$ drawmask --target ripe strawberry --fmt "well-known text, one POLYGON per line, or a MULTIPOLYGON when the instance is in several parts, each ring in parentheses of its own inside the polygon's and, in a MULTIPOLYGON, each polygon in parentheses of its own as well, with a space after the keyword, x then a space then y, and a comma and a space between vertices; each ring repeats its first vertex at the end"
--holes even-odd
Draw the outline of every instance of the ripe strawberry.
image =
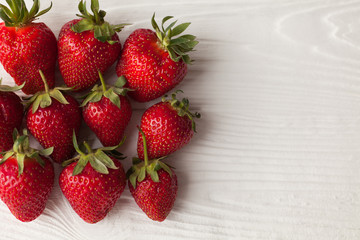
POLYGON ((74 145, 79 155, 73 159, 66 161, 63 165, 71 164, 64 168, 60 175, 59 182, 60 188, 74 210, 86 223, 95 223, 105 218, 108 212, 112 209, 116 202, 123 192, 126 185, 126 178, 124 170, 121 163, 111 154, 121 143, 117 146, 113 147, 100 148, 93 151, 85 141, 84 144, 88 153, 85 153, 80 150, 74 134, 74 145))
POLYGON ((91 0, 91 8, 93 16, 86 10, 86 4, 81 0, 78 6, 81 14, 77 15, 82 19, 75 19, 65 24, 60 31, 58 43, 58 58, 60 71, 67 86, 72 87, 77 90, 84 90, 94 85, 98 79, 98 71, 104 73, 118 58, 121 50, 121 46, 119 38, 116 32, 120 32, 123 27, 128 24, 111 25, 103 19, 107 12, 99 9, 99 5, 98 0, 91 0))
POLYGON ((14 132, 14 146, 12 150, 5 153, 0 159, 0 199, 6 204, 13 215, 21 221, 26 222, 34 220, 42 213, 45 208, 46 202, 52 189, 54 181, 54 169, 50 160, 43 156, 48 156, 51 152, 53 148, 38 151, 29 147, 29 141, 27 131, 24 129, 24 135, 20 136, 16 130, 14 132))
POLYGON ((126 92, 130 89, 122 88, 126 82, 125 77, 120 77, 115 84, 116 85, 107 87, 100 72, 99 75, 102 86, 95 85, 84 100, 81 106, 83 109, 83 118, 85 122, 96 135, 104 146, 115 146, 123 139, 125 130, 130 120, 132 113, 132 111, 130 103, 126 96, 126 92))
POLYGON ((176 197, 178 188, 177 181, 177 177, 172 169, 171 169, 164 163, 160 161, 162 159, 154 159, 149 161, 147 153, 147 147, 145 135, 139 128, 143 138, 144 155, 145 154, 143 162, 138 158, 134 158, 132 166, 127 173, 129 179, 128 183, 130 191, 137 204, 145 213, 149 218, 155 221, 164 221, 170 212, 174 204, 176 197))
POLYGON ((31 104, 27 112, 27 120, 26 118, 27 127, 32 135, 39 141, 42 146, 46 148, 51 147, 55 147, 51 157, 55 162, 59 163, 72 157, 75 152, 75 150, 72 144, 72 135, 74 130, 77 134, 81 124, 81 110, 77 101, 71 95, 63 95, 59 90, 68 90, 68 88, 56 88, 49 90, 44 77, 40 70, 45 87, 45 91, 36 93, 26 104, 31 104))
POLYGON ((3 5, 0 5, 1 17, 4 22, 0 24, 0 60, 5 70, 14 78, 16 85, 26 84, 21 90, 26 94, 32 94, 45 89, 37 69, 41 69, 48 80, 48 85, 52 88, 55 82, 55 67, 57 56, 57 42, 54 33, 43 23, 33 23, 32 21, 49 11, 52 5, 39 13, 40 4, 38 0, 34 0, 34 3, 30 11, 27 10, 24 0, 7 0, 10 9, 3 5))
POLYGON ((149 29, 138 29, 131 33, 125 42, 119 62, 117 63, 116 70, 118 76, 124 76, 128 82, 127 87, 136 90, 128 95, 140 102, 146 102, 157 98, 163 95, 167 92, 172 89, 183 80, 187 72, 187 64, 192 63, 187 53, 192 50, 198 43, 193 35, 183 35, 174 40, 172 38, 182 33, 191 23, 183 23, 174 28, 176 21, 172 23, 165 29, 163 24, 172 17, 165 17, 162 22, 162 32, 155 21, 155 15, 154 13, 151 23, 156 32, 149 29))
MULTIPOLYGON (((145 134, 148 144, 148 153, 150 158, 156 158, 168 155, 181 148, 189 142, 196 131, 194 118, 200 118, 200 114, 196 112, 195 115, 189 111, 189 103, 188 99, 184 98, 180 101, 176 99, 176 93, 174 93, 171 100, 162 99, 162 101, 152 106, 145 111, 141 119, 141 123, 140 128, 145 134)), ((138 137, 137 148, 138 155, 141 160, 144 156, 144 152, 141 134, 139 133, 138 137)))
POLYGON ((24 86, 16 87, 10 87, 5 85, 1 85, 1 78, 0 81, 0 110, 1 108, 0 117, 0 152, 10 150, 13 144, 12 134, 15 128, 19 130, 21 126, 24 113, 23 105, 21 104, 21 100, 13 91, 19 90, 24 86))

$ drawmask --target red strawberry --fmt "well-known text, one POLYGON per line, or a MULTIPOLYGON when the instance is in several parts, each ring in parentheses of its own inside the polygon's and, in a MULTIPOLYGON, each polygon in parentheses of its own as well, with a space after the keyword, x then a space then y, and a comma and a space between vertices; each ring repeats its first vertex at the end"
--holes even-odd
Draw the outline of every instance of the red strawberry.
MULTIPOLYGON (((141 125, 140 127, 145 134, 148 144, 148 153, 150 158, 156 158, 168 155, 185 146, 191 139, 195 131, 196 131, 195 126, 194 118, 199 118, 201 114, 197 113, 194 114, 189 111, 189 103, 188 99, 184 98, 180 101, 176 99, 176 94, 174 93, 171 100, 167 100, 163 97, 163 101, 152 106, 145 111, 141 119, 141 125)), ((139 132, 137 147, 138 156, 142 159, 144 156, 142 138, 139 132)))
POLYGON ((79 6, 80 15, 81 19, 75 19, 65 24, 62 28, 59 35, 58 46, 59 55, 58 58, 60 71, 67 86, 72 87, 77 90, 84 90, 94 85, 98 79, 98 71, 104 73, 118 58, 121 50, 121 46, 119 38, 116 32, 119 32, 127 24, 111 25, 108 22, 104 21, 105 11, 99 9, 99 5, 98 0, 91 0, 91 8, 93 15, 87 12, 85 2, 80 1, 79 6))
MULTIPOLYGON (((1 108, 0 115, 0 152, 9 150, 13 146, 13 141, 12 134, 15 128, 19 130, 21 126, 23 117, 24 111, 23 105, 21 104, 21 100, 13 91, 20 90, 23 85, 19 87, 8 87, 10 86, 0 85, 0 110, 1 108)), ((1 84, 1 78, 0 83, 1 84)))
POLYGON ((54 181, 54 169, 50 160, 45 157, 51 153, 52 148, 39 151, 29 148, 29 140, 25 129, 24 134, 25 135, 19 136, 17 131, 14 132, 15 141, 13 150, 7 152, 1 157, 0 166, 0 199, 6 204, 13 215, 21 221, 28 222, 37 218, 43 211, 45 209, 46 203, 52 189, 54 181))
POLYGON ((160 161, 161 159, 148 160, 146 148, 146 139, 144 134, 140 129, 140 134, 142 134, 145 152, 144 162, 134 157, 133 166, 129 170, 127 174, 129 178, 128 184, 131 193, 137 204, 145 213, 149 218, 155 221, 164 221, 170 212, 174 204, 176 197, 178 188, 177 181, 177 177, 172 169, 171 169, 164 163, 160 161))
POLYGON ((56 38, 50 28, 43 23, 32 23, 33 20, 49 11, 51 7, 39 12, 40 5, 38 0, 34 0, 34 3, 30 11, 27 10, 24 0, 12 0, 6 2, 10 5, 10 9, 3 5, 0 5, 1 12, 0 16, 5 23, 0 23, 0 60, 5 70, 14 78, 16 85, 26 84, 21 90, 26 94, 32 94, 45 89, 37 69, 41 69, 48 80, 48 85, 52 88, 55 82, 55 67, 57 56, 57 43, 56 38))
POLYGON ((126 96, 126 92, 130 89, 122 88, 126 81, 125 77, 120 77, 117 81, 114 86, 106 87, 103 77, 99 71, 99 74, 102 86, 95 85, 93 88, 84 100, 81 106, 83 107, 83 118, 85 122, 96 135, 104 146, 115 146, 123 139, 125 130, 130 120, 132 113, 132 111, 130 103, 126 96))
POLYGON ((87 153, 82 152, 79 148, 76 141, 76 137, 74 135, 74 144, 77 151, 80 155, 75 158, 65 162, 64 165, 71 163, 71 164, 64 168, 60 175, 59 182, 60 188, 74 210, 86 223, 95 223, 105 218, 107 214, 113 207, 124 190, 126 183, 126 178, 124 170, 121 163, 115 158, 109 153, 119 146, 102 148, 93 151, 85 141, 84 144, 87 150, 87 153))
POLYGON ((183 23, 172 29, 176 22, 171 23, 165 30, 164 23, 173 17, 164 17, 161 31, 154 19, 155 13, 152 18, 152 25, 156 32, 149 29, 137 29, 129 36, 124 45, 120 59, 116 67, 116 71, 118 76, 124 75, 128 82, 127 87, 136 90, 128 95, 140 102, 146 102, 157 98, 163 95, 167 92, 172 89, 183 80, 187 72, 187 64, 192 63, 187 53, 193 49, 198 42, 195 40, 195 36, 189 35, 183 35, 174 40, 172 38, 182 33, 191 23, 183 23))
POLYGON ((31 105, 27 112, 27 126, 30 132, 40 143, 44 148, 55 147, 51 157, 54 161, 59 163, 72 157, 75 152, 72 142, 72 135, 74 130, 77 134, 81 124, 81 110, 77 101, 70 95, 64 95, 59 91, 68 89, 66 88, 56 88, 49 90, 43 75, 42 75, 45 86, 45 91, 36 93, 27 103, 31 105))

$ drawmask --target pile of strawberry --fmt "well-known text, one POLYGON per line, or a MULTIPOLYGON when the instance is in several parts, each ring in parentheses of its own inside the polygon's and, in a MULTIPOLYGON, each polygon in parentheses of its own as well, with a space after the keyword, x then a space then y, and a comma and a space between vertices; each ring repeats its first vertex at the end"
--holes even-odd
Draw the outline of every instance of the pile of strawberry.
POLYGON ((117 32, 128 24, 112 25, 105 21, 105 11, 99 9, 98 0, 91 0, 91 13, 87 11, 86 3, 81 0, 78 6, 80 11, 79 18, 66 23, 61 29, 58 39, 44 23, 33 23, 36 18, 49 11, 51 7, 41 11, 39 1, 35 0, 31 9, 27 9, 24 0, 7 0, 9 7, 0 4, 0 16, 4 22, 0 24, 0 61, 4 68, 13 78, 17 87, 0 86, 0 197, 17 219, 26 222, 36 219, 43 211, 54 184, 54 162, 63 166, 59 179, 60 188, 74 210, 87 223, 95 223, 103 219, 113 207, 125 188, 127 179, 130 191, 136 202, 151 220, 164 221, 174 205, 178 187, 175 171, 163 162, 163 158, 188 144, 195 131, 195 119, 201 114, 189 112, 189 101, 185 98, 178 100, 174 92, 168 100, 165 95, 159 103, 148 108, 142 116, 139 128, 137 147, 138 157, 133 159, 133 164, 126 174, 120 160, 124 158, 117 150, 125 141, 124 132, 131 118, 132 112, 131 102, 127 95, 137 102, 147 102, 161 97, 182 81, 187 73, 187 64, 191 63, 188 53, 198 44, 193 35, 181 35, 191 23, 185 23, 175 26, 176 20, 165 27, 164 24, 173 17, 165 17, 159 27, 153 16, 151 22, 154 29, 138 29, 131 33, 122 48, 117 32), (86 141, 78 145, 79 131, 83 120, 96 135, 104 147, 93 150, 86 141), (103 75, 115 62, 118 78, 114 85, 107 85, 103 75), (66 87, 55 87, 55 74, 57 61, 66 87), (39 150, 30 147, 29 132, 45 149, 39 150), (76 99, 72 92, 88 91, 81 100, 76 99), (27 96, 23 99, 13 92, 21 90, 27 96), (95 85, 100 79, 101 85, 95 85))

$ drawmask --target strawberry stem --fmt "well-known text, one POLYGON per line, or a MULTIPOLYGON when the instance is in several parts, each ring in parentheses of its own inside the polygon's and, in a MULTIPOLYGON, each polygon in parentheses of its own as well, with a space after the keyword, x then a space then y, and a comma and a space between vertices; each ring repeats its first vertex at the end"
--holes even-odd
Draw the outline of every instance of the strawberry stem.
POLYGON ((83 143, 89 155, 90 154, 92 153, 92 150, 88 143, 85 141, 83 143))
POLYGON ((106 88, 105 80, 104 79, 100 71, 98 69, 98 72, 101 83, 104 94, 105 93, 107 89, 106 88))
POLYGON ((144 163, 145 169, 148 165, 148 157, 147 146, 145 134, 141 129, 139 126, 138 128, 142 136, 143 141, 143 145, 144 151, 143 149, 144 155, 144 163))
POLYGON ((49 92, 49 88, 45 77, 42 71, 40 70, 39 69, 39 73, 44 84, 45 92, 48 93, 49 92))

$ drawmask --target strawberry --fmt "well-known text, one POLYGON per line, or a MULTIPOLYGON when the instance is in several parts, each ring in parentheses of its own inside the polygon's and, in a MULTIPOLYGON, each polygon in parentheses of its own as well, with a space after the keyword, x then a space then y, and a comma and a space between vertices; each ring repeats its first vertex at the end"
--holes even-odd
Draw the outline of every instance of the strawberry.
POLYGON ((115 86, 106 86, 102 75, 99 71, 99 75, 102 86, 95 85, 81 105, 83 108, 83 118, 85 122, 96 135, 104 146, 114 146, 118 144, 124 136, 124 132, 130 120, 132 113, 132 109, 129 101, 126 96, 126 92, 130 89, 122 88, 126 82, 125 77, 120 77, 115 84, 115 86))
POLYGON ((59 34, 58 43, 58 58, 60 70, 66 85, 77 90, 84 90, 94 85, 98 79, 98 71, 103 73, 118 59, 121 49, 121 44, 118 36, 115 32, 120 32, 123 27, 128 24, 111 25, 103 19, 107 12, 99 9, 99 5, 98 0, 91 0, 91 8, 93 15, 87 11, 85 2, 81 1, 78 6, 81 14, 77 15, 82 19, 75 19, 70 21, 63 26, 59 34))
MULTIPOLYGON (((140 128, 145 134, 148 144, 148 153, 150 158, 156 158, 168 155, 176 151, 189 143, 196 129, 194 118, 200 118, 200 114, 196 112, 195 115, 189 111, 189 99, 184 98, 180 101, 176 99, 176 93, 172 94, 172 99, 168 100, 164 97, 162 101, 152 106, 146 110, 142 116, 140 128)), ((138 156, 143 159, 144 153, 141 133, 138 136, 137 148, 138 156)))
POLYGON ((9 150, 13 146, 13 141, 12 134, 15 128, 19 130, 21 126, 24 113, 23 104, 22 106, 21 100, 13 91, 20 90, 24 84, 19 87, 10 87, 5 85, 1 85, 1 78, 0 80, 0 110, 1 108, 0 117, 0 152, 9 150))
POLYGON ((24 0, 7 0, 10 9, 0 3, 0 16, 4 22, 0 24, 0 61, 4 68, 14 79, 16 85, 26 84, 21 90, 26 94, 32 94, 45 89, 37 69, 41 69, 48 80, 48 85, 52 88, 55 82, 55 67, 57 56, 57 43, 55 35, 48 26, 41 22, 35 24, 33 21, 50 10, 52 5, 48 8, 39 12, 40 4, 38 0, 34 0, 32 8, 28 12, 24 0))
POLYGON ((41 71, 40 71, 45 87, 45 91, 39 92, 27 101, 27 105, 31 105, 30 106, 27 112, 26 121, 27 127, 32 135, 39 141, 42 146, 46 148, 51 147, 55 147, 51 157, 55 162, 59 163, 72 157, 75 152, 72 142, 72 134, 74 130, 77 134, 81 124, 81 110, 77 101, 71 95, 63 95, 59 90, 68 90, 68 88, 56 88, 49 90, 44 76, 41 71))
POLYGON ((16 129, 14 132, 14 145, 12 150, 7 152, 0 157, 0 199, 6 204, 13 215, 21 221, 26 222, 32 221, 41 215, 46 206, 46 202, 52 189, 54 181, 54 168, 51 162, 47 157, 51 152, 52 148, 38 151, 29 147, 29 140, 26 129, 24 131, 24 135, 20 136, 16 129))
POLYGON ((132 166, 127 173, 129 189, 134 199, 137 204, 149 218, 155 221, 164 221, 170 212, 174 204, 176 197, 178 188, 177 181, 177 177, 174 171, 167 165, 161 161, 164 157, 158 159, 148 160, 147 147, 145 134, 139 129, 143 138, 144 156, 144 161, 142 161, 138 158, 134 158, 132 166))
POLYGON ((128 83, 127 87, 136 90, 128 94, 135 100, 141 102, 146 102, 157 98, 163 95, 172 89, 181 82, 187 73, 187 64, 191 63, 188 52, 192 50, 198 43, 193 35, 183 35, 175 39, 172 38, 186 30, 190 23, 184 23, 172 28, 176 22, 171 23, 165 30, 164 23, 173 17, 169 16, 165 17, 162 22, 162 32, 155 21, 155 13, 151 22, 155 31, 148 29, 138 29, 131 33, 125 42, 120 59, 117 63, 116 70, 118 76, 123 76, 127 79, 128 83))
POLYGON ((95 223, 100 221, 106 217, 107 213, 111 210, 122 193, 126 185, 126 178, 124 170, 121 163, 111 154, 115 152, 118 157, 120 155, 114 150, 124 142, 121 142, 118 146, 112 147, 100 148, 96 150, 92 150, 88 144, 84 142, 87 153, 81 151, 77 143, 75 135, 74 136, 74 146, 79 155, 67 161, 62 165, 67 165, 60 174, 59 181, 60 188, 74 210, 86 223, 95 223))

